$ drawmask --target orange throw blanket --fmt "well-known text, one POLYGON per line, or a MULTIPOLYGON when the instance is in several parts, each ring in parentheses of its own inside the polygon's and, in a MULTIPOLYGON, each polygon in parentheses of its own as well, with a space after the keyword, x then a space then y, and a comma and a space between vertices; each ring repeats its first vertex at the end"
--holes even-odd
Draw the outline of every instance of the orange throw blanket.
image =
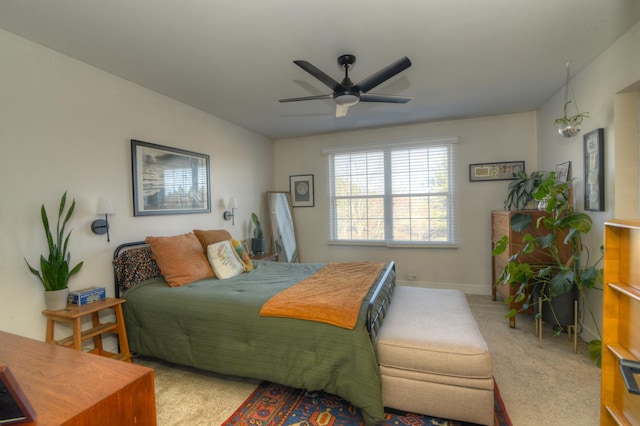
POLYGON ((314 274, 270 298, 261 308, 260 315, 293 318, 322 322, 349 329, 353 329, 356 324, 362 302, 382 271, 384 264, 369 261, 351 262, 329 263, 314 274))

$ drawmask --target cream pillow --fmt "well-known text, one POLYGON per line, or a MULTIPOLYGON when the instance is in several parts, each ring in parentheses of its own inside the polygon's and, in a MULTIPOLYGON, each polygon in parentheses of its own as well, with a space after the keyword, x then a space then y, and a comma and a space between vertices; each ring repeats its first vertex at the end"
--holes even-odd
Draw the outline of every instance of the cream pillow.
POLYGON ((220 279, 226 279, 238 275, 244 271, 245 266, 235 250, 232 246, 230 241, 227 240, 209 245, 207 249, 207 257, 216 277, 220 279))

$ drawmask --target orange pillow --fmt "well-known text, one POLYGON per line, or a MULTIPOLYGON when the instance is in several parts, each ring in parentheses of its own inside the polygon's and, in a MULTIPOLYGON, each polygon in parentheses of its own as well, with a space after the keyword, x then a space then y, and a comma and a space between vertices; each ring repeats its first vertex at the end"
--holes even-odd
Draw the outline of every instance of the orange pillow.
POLYGON ((173 287, 184 285, 199 280, 207 278, 213 278, 214 274, 199 241, 193 233, 180 235, 167 237, 156 237, 148 236, 145 241, 151 248, 154 257, 166 282, 173 287))
POLYGON ((224 230, 202 230, 194 229, 193 232, 199 241, 202 247, 203 252, 206 256, 207 250, 209 245, 223 241, 230 240, 233 238, 228 231, 224 230))

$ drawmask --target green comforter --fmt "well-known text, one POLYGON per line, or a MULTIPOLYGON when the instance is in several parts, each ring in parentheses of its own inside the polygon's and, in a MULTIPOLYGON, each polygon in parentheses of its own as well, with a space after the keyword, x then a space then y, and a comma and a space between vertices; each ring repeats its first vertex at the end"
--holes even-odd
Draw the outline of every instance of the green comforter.
POLYGON ((366 302, 362 306, 355 330, 350 330, 318 322, 284 318, 260 317, 259 311, 263 303, 274 295, 320 269, 323 264, 293 264, 269 262, 255 262, 254 270, 226 280, 203 280, 180 287, 168 287, 162 278, 149 280, 126 291, 123 296, 128 301, 123 305, 130 348, 135 353, 151 356, 179 364, 224 374, 262 379, 298 388, 325 391, 342 397, 361 409, 367 424, 375 424, 383 418, 380 375, 374 348, 365 326, 366 302))

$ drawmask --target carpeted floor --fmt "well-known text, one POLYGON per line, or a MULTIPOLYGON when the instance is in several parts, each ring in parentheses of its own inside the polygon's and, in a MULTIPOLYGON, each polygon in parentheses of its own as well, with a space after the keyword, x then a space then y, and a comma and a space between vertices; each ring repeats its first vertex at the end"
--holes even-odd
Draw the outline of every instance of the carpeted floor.
MULTIPOLYGON (((508 309, 500 302, 492 302, 490 296, 470 295, 467 299, 483 336, 489 345, 494 366, 494 375, 513 426, 564 425, 594 426, 599 424, 600 371, 589 359, 585 341, 580 341, 578 354, 573 353, 571 344, 565 336, 558 338, 553 336, 550 329, 545 329, 544 348, 539 348, 531 316, 519 315, 516 329, 510 329, 504 316, 508 309)), ((220 425, 232 415, 254 391, 261 381, 225 376, 194 369, 177 366, 150 358, 136 357, 134 362, 154 368, 155 374, 157 417, 159 426, 198 425, 220 425)))

